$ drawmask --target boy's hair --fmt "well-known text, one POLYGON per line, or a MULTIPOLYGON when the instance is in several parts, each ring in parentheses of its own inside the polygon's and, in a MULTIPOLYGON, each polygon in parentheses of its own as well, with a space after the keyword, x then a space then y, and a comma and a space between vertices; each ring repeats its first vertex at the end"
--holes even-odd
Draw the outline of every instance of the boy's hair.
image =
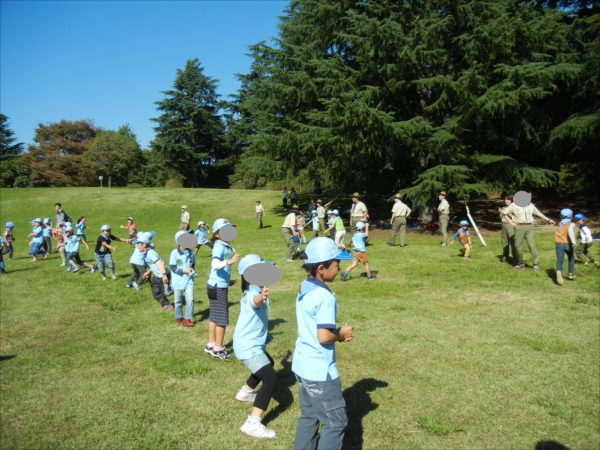
POLYGON ((505 196, 505 200, 510 200, 512 202, 514 197, 513 196, 512 194, 508 194, 505 196))
POLYGON ((334 259, 326 261, 317 263, 304 263, 303 268, 308 272, 311 277, 315 277, 319 266, 323 265, 326 269, 330 267, 334 260, 332 260, 334 259))
POLYGON ((55 206, 58 206, 62 208, 62 207, 61 203, 56 203, 55 206))

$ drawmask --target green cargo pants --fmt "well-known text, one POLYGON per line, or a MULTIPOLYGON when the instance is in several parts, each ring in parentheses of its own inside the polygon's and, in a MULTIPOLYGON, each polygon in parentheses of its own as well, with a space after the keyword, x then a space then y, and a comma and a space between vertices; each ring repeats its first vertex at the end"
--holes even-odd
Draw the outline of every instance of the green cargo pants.
POLYGON ((286 242, 287 248, 284 258, 287 260, 292 260, 293 256, 295 252, 294 243, 293 244, 292 234, 290 233, 290 229, 286 227, 282 227, 281 230, 281 235, 285 242, 286 242))
POLYGON ((448 245, 448 238, 447 231, 449 219, 449 214, 447 214, 441 213, 443 214, 439 214, 439 218, 441 231, 443 236, 443 244, 448 245))
POLYGON ((399 216, 395 217, 392 226, 390 238, 390 243, 395 245, 396 236, 399 230, 400 236, 400 246, 403 247, 405 246, 406 226, 406 216, 399 216))
POLYGON ((531 255, 533 265, 539 265, 539 256, 535 245, 533 224, 521 224, 515 228, 515 241, 516 255, 518 263, 521 267, 525 266, 523 255, 524 241, 526 241, 531 255))
POLYGON ((503 258, 508 259, 510 254, 512 254, 513 258, 516 258, 515 241, 515 228, 510 224, 506 223, 502 223, 501 238, 503 253, 502 252, 503 258))

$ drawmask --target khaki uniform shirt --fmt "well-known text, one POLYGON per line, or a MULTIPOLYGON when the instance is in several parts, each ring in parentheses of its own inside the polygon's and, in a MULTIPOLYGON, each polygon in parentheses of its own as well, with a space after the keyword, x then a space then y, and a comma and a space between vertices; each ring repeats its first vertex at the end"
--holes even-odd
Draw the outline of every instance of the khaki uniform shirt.
POLYGON ((288 214, 286 217, 282 226, 282 228, 294 228, 296 224, 296 214, 292 212, 293 213, 288 214))
POLYGON ((446 199, 443 199, 438 207, 438 213, 443 214, 449 214, 449 204, 446 199))
POLYGON ((258 204, 260 205, 256 205, 256 211, 257 215, 258 213, 262 213, 264 212, 264 208, 263 208, 262 204, 258 204))
POLYGON ((325 216, 325 210, 323 206, 318 206, 316 210, 317 212, 317 216, 319 219, 323 219, 325 216))
POLYGON ((542 218, 542 213, 531 203, 525 207, 520 207, 515 204, 517 203, 513 203, 505 208, 504 214, 508 215, 512 215, 512 220, 517 223, 522 224, 529 224, 533 223, 534 218, 532 217, 535 215, 542 218))
MULTIPOLYGON (((506 217, 504 217, 504 215, 508 215, 506 211, 508 207, 509 206, 506 206, 502 208, 502 212, 503 216, 502 219, 502 223, 508 223, 508 221, 506 217)), ((510 219, 513 220, 512 216, 509 216, 510 219)), ((511 204, 512 206, 512 203, 511 204)))
POLYGON ((367 212, 367 208, 363 202, 360 201, 356 203, 352 209, 352 216, 355 217, 364 217, 365 213, 367 212))
POLYGON ((409 212, 410 214, 410 208, 405 204, 401 201, 400 201, 396 203, 395 204, 392 209, 392 213, 394 214, 394 218, 399 217, 405 217, 409 212))
POLYGON ((179 220, 183 223, 189 223, 190 221, 190 214, 186 211, 181 214, 181 220, 179 220))

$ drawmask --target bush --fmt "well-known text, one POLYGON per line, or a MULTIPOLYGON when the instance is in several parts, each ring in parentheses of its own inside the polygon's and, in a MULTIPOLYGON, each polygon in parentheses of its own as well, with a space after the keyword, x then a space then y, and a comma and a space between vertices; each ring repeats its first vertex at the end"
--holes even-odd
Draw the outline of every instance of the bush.
POLYGON ((126 186, 129 188, 141 188, 145 186, 140 185, 142 184, 136 183, 130 183, 126 186))
POLYGON ((173 178, 169 178, 166 182, 165 184, 165 188, 183 188, 183 184, 178 180, 173 178))

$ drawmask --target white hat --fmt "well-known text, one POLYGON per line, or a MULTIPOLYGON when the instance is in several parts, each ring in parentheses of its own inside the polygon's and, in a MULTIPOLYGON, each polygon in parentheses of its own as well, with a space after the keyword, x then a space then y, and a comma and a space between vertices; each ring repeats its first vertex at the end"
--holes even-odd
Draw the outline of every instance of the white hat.
POLYGON ((336 209, 335 208, 332 212, 332 214, 339 215, 339 211, 336 209))
POLYGON ((188 208, 184 205, 180 207, 182 208, 180 209, 186 209, 188 208))
POLYGON ((308 263, 318 263, 333 260, 349 260, 353 259, 353 254, 343 251, 336 245, 334 241, 326 237, 319 237, 311 240, 307 245, 305 251, 308 258, 303 262, 308 263))

